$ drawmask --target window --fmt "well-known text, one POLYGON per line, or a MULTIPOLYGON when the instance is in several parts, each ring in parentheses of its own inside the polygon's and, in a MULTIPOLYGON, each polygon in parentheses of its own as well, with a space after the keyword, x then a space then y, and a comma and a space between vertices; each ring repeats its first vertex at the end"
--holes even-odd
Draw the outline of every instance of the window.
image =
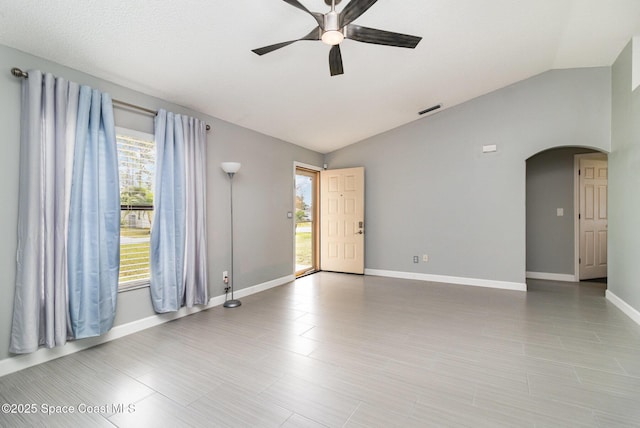
POLYGON ((117 127, 116 136, 118 152, 121 208, 121 222, 120 267, 119 286, 120 290, 148 284, 150 279, 150 232, 153 219, 153 183, 155 172, 155 145, 153 135, 117 127))

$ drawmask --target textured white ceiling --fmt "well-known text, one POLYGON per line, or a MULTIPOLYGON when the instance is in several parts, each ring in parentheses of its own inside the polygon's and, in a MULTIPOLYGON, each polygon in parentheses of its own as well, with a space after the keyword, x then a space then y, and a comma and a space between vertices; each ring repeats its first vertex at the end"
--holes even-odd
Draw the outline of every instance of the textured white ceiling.
MULTIPOLYGON (((62 64, 260 132, 324 153, 329 152, 420 118, 416 112, 442 102, 444 109, 553 68, 610 66, 631 37, 640 34, 640 0, 380 0, 353 23, 424 37, 415 50, 367 44, 346 40, 341 45, 345 74, 330 78, 328 64, 329 47, 317 41, 302 41, 259 58, 251 49, 302 37, 317 25, 312 17, 280 0, 3 0, 0 4, 0 43, 62 64)), ((312 11, 329 11, 323 0, 300 0, 312 11)), ((344 0, 336 9, 341 10, 349 0, 344 0)))

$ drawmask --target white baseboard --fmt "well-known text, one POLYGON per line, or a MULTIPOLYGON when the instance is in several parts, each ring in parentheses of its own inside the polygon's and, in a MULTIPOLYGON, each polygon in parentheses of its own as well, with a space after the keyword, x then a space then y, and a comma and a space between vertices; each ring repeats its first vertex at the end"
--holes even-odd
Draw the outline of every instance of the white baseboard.
MULTIPOLYGON (((154 315, 128 323, 116 326, 102 336, 67 342, 64 346, 49 349, 42 348, 33 353, 14 356, 0 360, 0 377, 23 369, 67 355, 153 327, 161 324, 221 305, 225 302, 225 295, 212 297, 206 305, 189 308, 184 307, 176 312, 154 315)), ((274 280, 239 290, 234 293, 234 297, 245 297, 295 280, 295 275, 289 275, 274 280)))
POLYGON ((621 299, 612 292, 610 290, 606 290, 605 295, 606 299, 612 303, 635 322, 640 325, 640 312, 621 299))
POLYGON ((548 273, 542 272, 534 272, 526 271, 526 278, 533 279, 547 280, 569 282, 577 282, 579 281, 575 275, 569 274, 548 273))
POLYGON ((365 275, 381 276, 401 279, 405 279, 427 281, 443 283, 493 288, 520 291, 527 291, 526 283, 521 283, 471 278, 429 274, 406 272, 372 269, 365 269, 365 275))
MULTIPOLYGON (((234 297, 243 297, 258 293, 287 283, 296 280, 295 275, 292 274, 263 283, 250 287, 245 288, 234 292, 234 297)), ((221 305, 224 301, 224 296, 220 296, 222 299, 221 305)))

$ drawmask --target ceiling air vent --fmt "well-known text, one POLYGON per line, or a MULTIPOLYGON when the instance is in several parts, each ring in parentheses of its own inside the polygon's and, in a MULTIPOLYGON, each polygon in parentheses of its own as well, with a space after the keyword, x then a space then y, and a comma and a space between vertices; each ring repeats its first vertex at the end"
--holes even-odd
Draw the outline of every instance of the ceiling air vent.
POLYGON ((440 104, 438 104, 418 112, 419 115, 423 115, 434 111, 439 109, 443 106, 440 104))

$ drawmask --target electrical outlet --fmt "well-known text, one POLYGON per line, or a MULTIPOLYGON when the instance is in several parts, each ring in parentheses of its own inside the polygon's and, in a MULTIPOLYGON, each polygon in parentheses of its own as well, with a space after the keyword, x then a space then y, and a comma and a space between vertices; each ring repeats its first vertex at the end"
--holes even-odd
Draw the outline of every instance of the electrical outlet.
POLYGON ((413 258, 413 262, 415 263, 419 263, 419 258, 418 256, 414 256, 413 258))
POLYGON ((424 254, 422 258, 423 262, 428 262, 429 260, 429 256, 426 254, 424 254))
POLYGON ((223 281, 225 284, 228 283, 228 277, 229 279, 228 272, 229 271, 223 271, 223 281))

